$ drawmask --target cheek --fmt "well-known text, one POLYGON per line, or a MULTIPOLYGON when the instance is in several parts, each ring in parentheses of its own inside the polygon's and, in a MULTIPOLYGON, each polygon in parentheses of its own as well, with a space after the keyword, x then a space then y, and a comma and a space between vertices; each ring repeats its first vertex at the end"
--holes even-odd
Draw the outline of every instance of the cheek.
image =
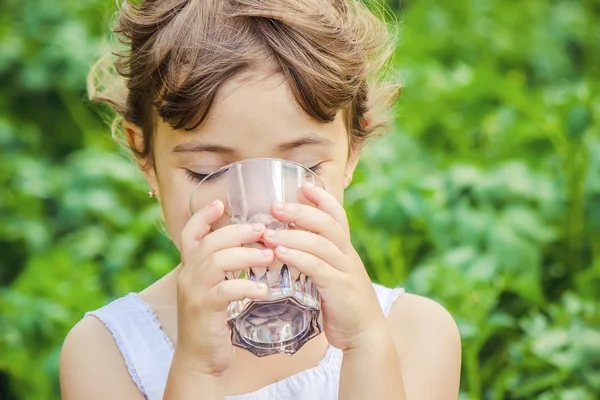
POLYGON ((344 190, 343 181, 341 184, 339 181, 335 181, 332 185, 328 185, 327 184, 326 189, 339 203, 343 205, 344 199, 344 190))
MULTIPOLYGON (((171 239, 178 249, 181 249, 181 233, 186 226, 190 218, 192 212, 196 212, 202 208, 209 205, 217 198, 219 198, 224 201, 224 197, 216 196, 214 191, 208 190, 201 190, 194 191, 196 184, 184 176, 174 176, 179 174, 173 174, 169 180, 165 179, 159 183, 161 192, 161 205, 168 233, 171 239)), ((231 216, 226 214, 210 226, 213 231, 230 223, 231 216)))
POLYGON ((325 171, 320 177, 324 187, 327 192, 337 199, 340 204, 343 204, 344 194, 344 170, 340 168, 336 168, 329 171, 325 171))
POLYGON ((189 184, 178 186, 175 179, 171 179, 168 184, 160 184, 161 204, 163 214, 168 234, 178 249, 180 249, 180 237, 183 230, 189 219, 190 215, 188 203, 189 196, 193 188, 189 184))

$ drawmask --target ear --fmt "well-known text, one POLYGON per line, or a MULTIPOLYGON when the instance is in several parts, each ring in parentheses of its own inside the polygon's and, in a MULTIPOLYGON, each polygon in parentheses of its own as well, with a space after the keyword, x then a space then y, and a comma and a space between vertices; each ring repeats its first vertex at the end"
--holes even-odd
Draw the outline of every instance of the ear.
MULTIPOLYGON (((123 120, 123 129, 127 139, 129 147, 137 152, 142 152, 144 149, 144 141, 143 130, 138 126, 129 121, 123 120)), ((154 191, 155 196, 159 198, 158 187, 158 182, 154 166, 145 158, 141 158, 136 155, 136 159, 145 179, 149 186, 151 191, 154 191)))
POLYGON ((352 144, 351 147, 346 165, 345 172, 344 188, 346 189, 352 181, 353 175, 359 161, 363 146, 361 142, 360 144, 352 144))

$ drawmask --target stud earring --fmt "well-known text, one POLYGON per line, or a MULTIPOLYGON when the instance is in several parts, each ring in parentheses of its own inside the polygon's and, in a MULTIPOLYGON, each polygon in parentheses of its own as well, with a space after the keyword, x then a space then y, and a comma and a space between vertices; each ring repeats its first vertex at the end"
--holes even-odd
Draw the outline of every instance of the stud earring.
POLYGON ((151 199, 156 197, 156 188, 153 188, 152 190, 148 192, 148 197, 151 198, 151 199))

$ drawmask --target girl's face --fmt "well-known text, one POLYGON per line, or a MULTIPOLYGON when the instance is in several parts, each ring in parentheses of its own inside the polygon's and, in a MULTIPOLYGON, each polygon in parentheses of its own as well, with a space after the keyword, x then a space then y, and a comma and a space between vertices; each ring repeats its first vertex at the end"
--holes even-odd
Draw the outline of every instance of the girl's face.
POLYGON ((319 123, 308 117, 295 102, 287 85, 280 75, 267 76, 255 74, 244 74, 226 82, 221 88, 207 120, 195 131, 173 130, 158 118, 154 146, 154 170, 146 171, 146 178, 152 187, 156 187, 169 234, 179 249, 180 233, 190 217, 188 207, 189 196, 198 182, 202 177, 230 163, 251 158, 281 158, 299 163, 316 172, 326 189, 342 203, 344 189, 348 185, 358 159, 358 151, 352 152, 353 156, 349 157, 349 140, 342 113, 332 122, 325 124, 319 123))

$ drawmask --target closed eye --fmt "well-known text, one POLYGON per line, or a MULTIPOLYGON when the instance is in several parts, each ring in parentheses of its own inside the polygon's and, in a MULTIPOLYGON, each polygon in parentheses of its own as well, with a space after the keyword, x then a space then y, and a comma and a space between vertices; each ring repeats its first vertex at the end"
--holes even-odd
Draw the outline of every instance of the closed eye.
POLYGON ((321 171, 323 162, 321 162, 309 168, 310 170, 316 174, 317 174, 321 171))
MULTIPOLYGON (((205 174, 200 174, 186 168, 186 173, 188 176, 188 178, 194 182, 211 181, 216 179, 224 174, 228 169, 223 169, 215 173, 205 174)), ((317 164, 312 167, 308 168, 309 169, 316 174, 317 174, 321 171, 323 162, 317 164)))
POLYGON ((188 178, 194 182, 207 181, 211 181, 216 179, 224 174, 227 170, 228 169, 224 169, 215 173, 207 174, 203 174, 197 173, 188 169, 186 169, 186 173, 188 176, 188 178))

